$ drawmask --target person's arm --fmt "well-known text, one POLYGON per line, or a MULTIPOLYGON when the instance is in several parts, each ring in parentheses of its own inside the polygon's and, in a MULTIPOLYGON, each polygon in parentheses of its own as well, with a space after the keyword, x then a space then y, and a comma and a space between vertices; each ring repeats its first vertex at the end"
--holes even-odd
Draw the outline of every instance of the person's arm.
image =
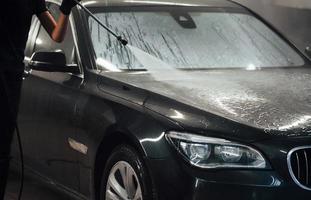
POLYGON ((65 37, 69 20, 69 16, 62 13, 61 13, 57 22, 56 21, 51 14, 47 11, 44 12, 39 15, 39 19, 41 23, 50 36, 55 42, 59 42, 59 43, 63 41, 65 37))
POLYGON ((58 20, 56 21, 53 17, 49 12, 50 11, 46 11, 38 15, 38 17, 41 23, 48 33, 53 40, 60 43, 64 40, 66 34, 67 28, 69 21, 69 17, 71 10, 76 4, 73 0, 63 0, 62 5, 61 3, 60 9, 61 13, 58 20))

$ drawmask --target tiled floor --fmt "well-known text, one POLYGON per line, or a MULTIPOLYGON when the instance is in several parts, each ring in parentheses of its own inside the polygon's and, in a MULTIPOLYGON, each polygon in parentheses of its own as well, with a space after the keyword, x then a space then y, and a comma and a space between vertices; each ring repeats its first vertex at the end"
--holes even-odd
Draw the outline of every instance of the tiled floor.
MULTIPOLYGON (((25 180, 24 192, 23 193, 22 200, 72 200, 69 196, 65 196, 58 191, 48 188, 46 185, 34 180, 34 179, 27 177, 25 180)), ((11 172, 9 182, 7 187, 7 191, 6 196, 4 200, 17 200, 19 188, 20 186, 20 178, 17 172, 11 172)))

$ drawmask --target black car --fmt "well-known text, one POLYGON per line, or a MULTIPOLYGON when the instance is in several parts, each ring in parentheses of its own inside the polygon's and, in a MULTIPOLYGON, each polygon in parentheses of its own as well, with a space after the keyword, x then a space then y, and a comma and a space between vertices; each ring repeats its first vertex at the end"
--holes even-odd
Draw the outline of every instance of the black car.
MULTIPOLYGON (((34 17, 26 51, 27 76, 24 82, 19 120, 27 168, 53 186, 80 199, 132 200, 160 199, 179 200, 183 199, 222 200, 226 199, 253 200, 306 200, 311 198, 311 75, 310 60, 272 27, 246 8, 228 1, 216 0, 149 1, 131 0, 88 0, 83 2, 95 15, 98 19, 129 42, 128 46, 123 45, 80 8, 75 9, 71 17, 71 25, 65 42, 61 44, 53 43, 38 21, 34 17)), ((48 1, 48 8, 55 17, 59 14, 58 1, 48 1)))

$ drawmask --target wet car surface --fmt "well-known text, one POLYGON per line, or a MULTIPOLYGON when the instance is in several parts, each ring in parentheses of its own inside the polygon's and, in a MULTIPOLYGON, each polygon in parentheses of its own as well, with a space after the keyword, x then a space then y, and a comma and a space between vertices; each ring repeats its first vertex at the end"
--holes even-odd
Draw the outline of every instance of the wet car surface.
MULTIPOLYGON (((49 200, 67 200, 74 199, 67 195, 65 195, 59 191, 57 191, 54 189, 45 185, 41 182, 34 178, 29 176, 27 176, 24 183, 24 188, 23 192, 22 199, 27 200, 40 200, 44 199, 49 200)), ((7 186, 6 195, 4 199, 7 200, 17 200, 18 198, 18 194, 20 187, 20 176, 19 172, 15 169, 10 172, 9 181, 7 186)))
MULTIPOLYGON (((279 33, 247 9, 228 1, 198 0, 177 2, 155 1, 88 1, 84 3, 96 16, 118 34, 129 40, 129 45, 123 46, 80 9, 74 10, 69 32, 64 44, 57 44, 50 41, 38 21, 34 19, 26 51, 29 75, 24 82, 19 122, 22 131, 22 137, 27 167, 46 179, 56 187, 83 199, 207 199, 226 199, 231 198, 248 199, 288 199, 297 198, 302 200, 310 198, 311 169, 310 134, 310 61, 279 33)), ((52 1, 47 5, 54 16, 59 12, 57 2, 52 1)))

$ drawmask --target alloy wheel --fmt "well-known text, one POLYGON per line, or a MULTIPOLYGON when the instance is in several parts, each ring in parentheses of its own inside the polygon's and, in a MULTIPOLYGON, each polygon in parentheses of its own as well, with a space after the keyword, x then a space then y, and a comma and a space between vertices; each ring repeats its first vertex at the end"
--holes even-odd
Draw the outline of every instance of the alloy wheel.
POLYGON ((143 200, 142 195, 141 185, 140 184, 137 175, 135 171, 130 164, 124 161, 118 161, 112 168, 109 174, 109 175, 106 188, 106 200, 143 200))

